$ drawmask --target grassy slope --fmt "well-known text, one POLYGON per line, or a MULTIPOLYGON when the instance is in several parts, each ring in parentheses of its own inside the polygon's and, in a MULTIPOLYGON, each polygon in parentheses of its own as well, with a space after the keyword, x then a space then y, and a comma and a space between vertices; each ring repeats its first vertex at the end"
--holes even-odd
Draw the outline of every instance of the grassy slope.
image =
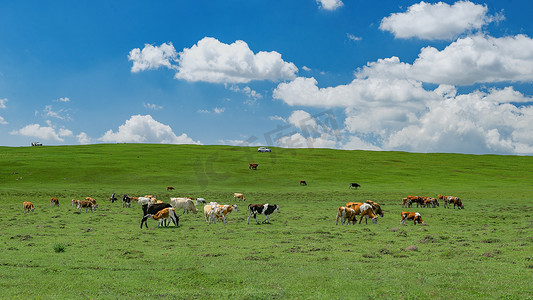
POLYGON ((185 146, 120 144, 115 145, 15 148, 0 148, 0 242, 6 246, 8 256, 0 256, 0 271, 7 279, 0 283, 6 297, 59 297, 114 298, 118 296, 134 298, 170 296, 180 298, 294 298, 412 298, 531 297, 533 234, 531 191, 533 157, 456 155, 452 154, 414 154, 395 152, 340 151, 321 149, 273 149, 273 153, 257 153, 254 148, 211 146, 185 146), (138 225, 140 215, 137 207, 128 210, 104 201, 111 193, 154 194, 163 200, 170 196, 192 195, 231 204, 231 193, 245 191, 250 202, 280 203, 283 213, 272 215, 272 225, 247 225, 244 203, 239 212, 231 215, 229 225, 206 225, 200 215, 183 215, 179 229, 139 230, 138 225), (419 209, 429 227, 399 226, 400 198, 408 194, 433 195, 438 193, 459 195, 464 199, 466 210, 419 209), (384 204, 385 216, 377 225, 335 226, 335 209, 347 201, 360 201, 372 199, 384 204), (102 204, 97 214, 77 214, 65 201, 87 195, 94 196, 102 204), (34 215, 21 215, 22 200, 31 200, 37 205, 34 215), (61 208, 50 208, 47 202, 50 196, 58 196, 62 202, 61 208), (59 242, 67 245, 65 253, 54 253, 53 246, 59 242), (363 187, 356 191, 348 190, 348 182, 359 182, 363 187), (259 170, 251 171, 247 168, 249 162, 259 163, 259 170), (88 288, 80 288, 72 278, 85 281, 88 288), (173 185, 177 191, 165 192, 166 185, 173 185), (301 178, 310 184, 305 188, 298 185, 301 178), (372 283, 361 291, 360 284, 365 281, 372 283), (417 251, 404 250, 409 246, 417 246, 417 251), (511 207, 502 211, 502 202, 511 207))

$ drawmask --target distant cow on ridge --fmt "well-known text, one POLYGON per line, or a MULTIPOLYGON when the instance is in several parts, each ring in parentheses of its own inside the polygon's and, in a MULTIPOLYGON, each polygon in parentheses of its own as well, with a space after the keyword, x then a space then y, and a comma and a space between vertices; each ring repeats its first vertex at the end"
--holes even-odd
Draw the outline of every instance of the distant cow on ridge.
POLYGON ((360 185, 357 183, 350 183, 350 184, 349 188, 352 189, 352 188, 356 189, 361 186, 362 185, 360 185))

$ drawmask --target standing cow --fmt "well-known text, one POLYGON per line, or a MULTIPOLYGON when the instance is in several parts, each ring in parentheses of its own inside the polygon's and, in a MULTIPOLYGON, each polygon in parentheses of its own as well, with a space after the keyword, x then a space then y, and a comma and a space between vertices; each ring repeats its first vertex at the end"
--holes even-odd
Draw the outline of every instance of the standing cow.
POLYGON ((269 217, 272 213, 276 212, 280 213, 280 209, 278 205, 274 204, 275 205, 271 205, 267 203, 268 204, 249 204, 248 208, 250 212, 247 221, 249 225, 249 220, 252 214, 258 225, 259 223, 256 216, 257 214, 261 214, 265 215, 266 219, 261 223, 270 223, 269 221, 269 217))

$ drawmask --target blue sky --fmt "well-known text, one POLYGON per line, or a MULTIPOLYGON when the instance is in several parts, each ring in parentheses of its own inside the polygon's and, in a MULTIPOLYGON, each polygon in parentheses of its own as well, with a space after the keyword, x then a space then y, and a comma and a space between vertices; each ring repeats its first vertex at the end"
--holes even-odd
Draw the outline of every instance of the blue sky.
POLYGON ((533 45, 530 1, 378 1, 301 0, 290 1, 0 1, 0 146, 27 146, 36 140, 46 145, 62 145, 124 142, 253 145, 423 152, 533 154, 533 45))

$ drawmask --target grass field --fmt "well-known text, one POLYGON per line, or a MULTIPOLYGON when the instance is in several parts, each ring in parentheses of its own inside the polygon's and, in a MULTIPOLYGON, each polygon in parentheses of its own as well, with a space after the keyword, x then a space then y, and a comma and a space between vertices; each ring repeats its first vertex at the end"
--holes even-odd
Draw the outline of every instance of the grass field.
POLYGON ((117 144, 113 145, 0 148, 0 266, 2 298, 92 298, 258 299, 287 298, 310 299, 532 299, 533 292, 533 203, 531 199, 533 179, 533 157, 352 151, 321 149, 273 149, 273 153, 257 153, 254 147, 117 144), (207 225, 201 213, 181 215, 179 227, 157 228, 157 221, 149 221, 149 229, 139 228, 142 211, 135 203, 130 210, 108 200, 112 192, 139 196, 152 193, 165 202, 172 196, 194 196, 225 204, 234 203, 232 192, 244 192, 248 201, 237 203, 240 210, 229 215, 229 223, 207 225), (424 208, 404 209, 420 212, 428 226, 400 225, 401 198, 410 195, 429 196, 443 194, 460 196, 466 209, 424 208), (375 224, 335 225, 336 209, 349 201, 364 201, 368 199, 381 203, 386 215, 375 224), (246 223, 248 203, 280 204, 282 213, 271 215, 271 224, 246 223), (95 213, 76 213, 69 200, 87 196, 95 198, 100 206, 95 213), (22 201, 33 201, 36 212, 23 215, 22 201), (60 208, 48 206, 51 196, 60 198, 60 208), (350 181, 362 184, 359 190, 348 190, 350 181), (251 161, 260 164, 257 172, 247 169, 251 161), (299 186, 300 179, 307 180, 308 186, 299 186), (175 191, 166 191, 166 186, 176 187, 175 191))

